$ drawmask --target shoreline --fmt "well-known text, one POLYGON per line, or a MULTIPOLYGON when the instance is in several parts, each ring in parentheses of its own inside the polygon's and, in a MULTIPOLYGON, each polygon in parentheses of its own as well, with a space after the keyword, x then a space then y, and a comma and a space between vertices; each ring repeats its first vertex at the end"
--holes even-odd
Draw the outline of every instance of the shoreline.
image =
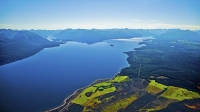
POLYGON ((82 91, 88 87, 89 87, 97 83, 98 83, 110 80, 111 79, 113 78, 117 75, 113 75, 115 76, 111 78, 102 79, 98 79, 93 82, 89 85, 85 87, 81 88, 78 89, 73 92, 74 93, 68 96, 68 97, 63 100, 63 104, 60 105, 56 107, 45 111, 46 112, 52 112, 58 110, 56 109, 61 109, 58 111, 60 111, 65 108, 67 107, 65 106, 69 106, 71 102, 69 102, 75 98, 72 97, 76 97, 76 94, 78 96, 82 91), (72 98, 71 100, 69 99, 72 98))
POLYGON ((28 55, 20 59, 18 59, 12 60, 6 63, 2 63, 4 64, 0 63, 0 67, 5 66, 9 64, 14 63, 18 61, 20 61, 31 57, 37 54, 43 50, 49 48, 59 47, 62 43, 57 43, 57 44, 44 47, 40 48, 41 49, 35 52, 30 55, 28 55))
POLYGON ((54 111, 66 105, 67 102, 68 104, 71 103, 66 101, 68 100, 73 96, 79 91, 85 88, 81 88, 76 90, 75 90, 73 94, 69 95, 68 97, 64 99, 63 104, 61 104, 61 105, 56 107, 49 110, 44 111, 47 112, 49 112, 54 111))

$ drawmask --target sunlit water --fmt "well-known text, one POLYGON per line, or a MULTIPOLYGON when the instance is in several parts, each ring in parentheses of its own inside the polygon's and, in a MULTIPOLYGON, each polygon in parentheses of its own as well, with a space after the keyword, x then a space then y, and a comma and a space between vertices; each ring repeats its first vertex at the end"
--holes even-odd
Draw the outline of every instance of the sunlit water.
POLYGON ((73 42, 69 42, 58 47, 51 48, 47 48, 43 50, 35 55, 25 59, 12 63, 5 65, 0 67, 0 108, 6 111, 24 111, 28 112, 33 111, 43 111, 51 108, 61 104, 65 98, 71 94, 76 90, 83 87, 87 86, 97 79, 108 78, 113 77, 116 73, 120 72, 120 69, 129 66, 127 60, 127 55, 122 52, 132 51, 135 48, 142 46, 137 44, 142 41, 139 37, 138 39, 120 39, 108 40, 101 42, 89 45, 84 43, 73 42))

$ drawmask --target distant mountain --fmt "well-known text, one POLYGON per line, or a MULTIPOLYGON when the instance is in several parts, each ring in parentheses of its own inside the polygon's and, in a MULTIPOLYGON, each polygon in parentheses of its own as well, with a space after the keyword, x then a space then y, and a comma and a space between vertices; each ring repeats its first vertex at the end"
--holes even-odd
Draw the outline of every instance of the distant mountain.
POLYGON ((104 35, 102 35, 97 32, 93 30, 77 29, 78 30, 66 29, 68 30, 64 30, 59 33, 53 36, 56 37, 58 39, 60 39, 70 41, 75 41, 89 43, 95 43, 99 41, 102 41, 104 37, 102 36, 104 35))
POLYGON ((36 33, 44 38, 52 37, 54 35, 60 32, 61 31, 63 30, 32 30, 34 29, 28 31, 30 31, 36 33))
POLYGON ((142 29, 130 29, 126 28, 124 29, 90 29, 92 30, 86 29, 69 29, 63 30, 53 36, 54 37, 61 40, 72 41, 76 41, 90 44, 94 43, 99 42, 110 39, 128 38, 140 37, 143 36, 156 36, 161 34, 165 32, 167 30, 165 29, 146 29, 148 30, 142 29))
POLYGON ((200 35, 196 32, 188 30, 173 29, 170 29, 168 30, 164 33, 160 35, 155 37, 156 38, 164 40, 185 40, 192 41, 196 41, 200 42, 200 35))
POLYGON ((84 29, 75 29, 77 30, 71 29, 66 29, 55 35, 53 36, 56 37, 58 39, 70 41, 76 41, 90 44, 103 41, 104 40, 110 39, 125 38, 132 38, 138 36, 142 36, 139 34, 135 33, 131 35, 129 35, 123 31, 122 30, 114 29, 101 30, 95 29, 88 30, 84 29))
POLYGON ((46 39, 45 39, 37 34, 29 31, 16 31, 12 30, 0 29, 0 66, 5 64, 9 63, 26 58, 35 54, 41 50, 47 47, 52 47, 60 45, 58 44, 60 43, 52 42, 51 42, 46 39))
MULTIPOLYGON (((143 36, 154 36, 158 35, 156 31, 147 29, 148 30, 142 29, 121 29, 121 31, 125 32, 127 34, 132 36, 133 37, 137 36, 138 35, 143 36), (136 34, 137 34, 137 35, 136 35, 136 34)), ((159 31, 161 31, 160 29, 159 31)))
POLYGON ((26 31, 21 31, 17 32, 17 33, 13 38, 14 40, 24 42, 28 42, 34 44, 38 44, 50 42, 48 40, 43 38, 37 34, 32 32, 26 31))
POLYGON ((196 30, 195 33, 196 31, 199 35, 200 34, 200 30, 196 30))
POLYGON ((0 29, 0 38, 7 38, 11 39, 16 35, 17 31, 12 30, 8 29, 0 29))

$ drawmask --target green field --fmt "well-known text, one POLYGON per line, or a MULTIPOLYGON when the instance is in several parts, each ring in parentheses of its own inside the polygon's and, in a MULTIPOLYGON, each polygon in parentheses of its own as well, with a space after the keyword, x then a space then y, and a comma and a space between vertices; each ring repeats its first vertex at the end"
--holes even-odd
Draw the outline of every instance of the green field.
POLYGON ((162 94, 160 95, 163 97, 168 99, 172 99, 180 101, 188 99, 200 98, 200 94, 199 94, 195 92, 190 91, 186 89, 172 86, 168 86, 158 83, 154 80, 150 80, 150 82, 147 88, 146 88, 149 93, 154 94, 155 94, 164 90, 165 89, 167 90, 162 94))
POLYGON ((97 103, 101 102, 97 99, 97 97, 110 93, 115 91, 117 89, 111 84, 114 83, 118 83, 126 81, 129 77, 127 76, 116 76, 115 78, 108 81, 103 82, 99 83, 96 84, 86 88, 84 91, 79 94, 76 98, 71 101, 73 103, 83 105, 92 105, 93 103, 97 103), (90 92, 90 93, 92 92, 91 96, 87 97, 86 94, 87 93, 90 92))
POLYGON ((162 91, 166 88, 168 87, 164 85, 159 83, 155 82, 155 80, 151 80, 149 84, 146 89, 147 89, 148 92, 152 94, 156 94, 162 91))
POLYGON ((107 82, 101 82, 103 83, 98 83, 92 86, 95 87, 99 87, 106 86, 110 86, 112 84, 107 82))
POLYGON ((70 102, 82 105, 88 101, 89 99, 90 98, 85 95, 87 92, 95 92, 96 88, 97 87, 91 87, 93 86, 86 88, 85 90, 74 99, 70 102))
POLYGON ((130 78, 127 76, 116 76, 115 78, 107 82, 118 82, 118 83, 126 81, 126 80, 130 78))
POLYGON ((111 103, 104 108, 101 112, 116 112, 120 109, 126 108, 130 103, 131 105, 131 101, 132 102, 138 98, 137 95, 134 94, 134 95, 128 97, 123 99, 118 100, 115 102, 111 103))
POLYGON ((177 87, 169 86, 166 91, 162 94, 160 95, 163 97, 170 99, 174 99, 180 101, 188 99, 191 99, 200 98, 200 94, 198 94, 198 93, 186 90, 187 89, 177 87))

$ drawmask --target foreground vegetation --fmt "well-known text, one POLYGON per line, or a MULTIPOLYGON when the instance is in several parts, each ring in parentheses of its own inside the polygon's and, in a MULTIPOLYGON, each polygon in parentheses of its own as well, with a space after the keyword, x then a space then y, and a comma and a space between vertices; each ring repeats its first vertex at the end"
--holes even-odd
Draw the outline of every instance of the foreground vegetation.
POLYGON ((126 76, 117 76, 111 80, 108 81, 95 84, 88 87, 82 92, 74 99, 70 102, 74 103, 71 105, 78 105, 76 104, 83 106, 82 110, 78 110, 86 112, 90 111, 94 111, 109 112, 114 112, 118 111, 125 112, 129 111, 132 109, 140 111, 153 111, 160 110, 167 107, 169 104, 186 100, 195 99, 200 98, 200 94, 197 93, 192 91, 187 90, 183 88, 171 86, 167 86, 157 82, 154 80, 147 81, 142 79, 134 78, 131 79, 126 76), (132 108, 135 107, 137 108, 132 108))
POLYGON ((119 82, 123 82, 127 80, 128 78, 128 76, 116 76, 115 78, 105 82, 98 83, 94 85, 88 87, 82 92, 73 100, 70 102, 78 104, 85 106, 93 106, 94 104, 98 104, 102 102, 97 98, 97 97, 110 93, 114 92, 116 89, 113 85, 113 83, 119 82))

